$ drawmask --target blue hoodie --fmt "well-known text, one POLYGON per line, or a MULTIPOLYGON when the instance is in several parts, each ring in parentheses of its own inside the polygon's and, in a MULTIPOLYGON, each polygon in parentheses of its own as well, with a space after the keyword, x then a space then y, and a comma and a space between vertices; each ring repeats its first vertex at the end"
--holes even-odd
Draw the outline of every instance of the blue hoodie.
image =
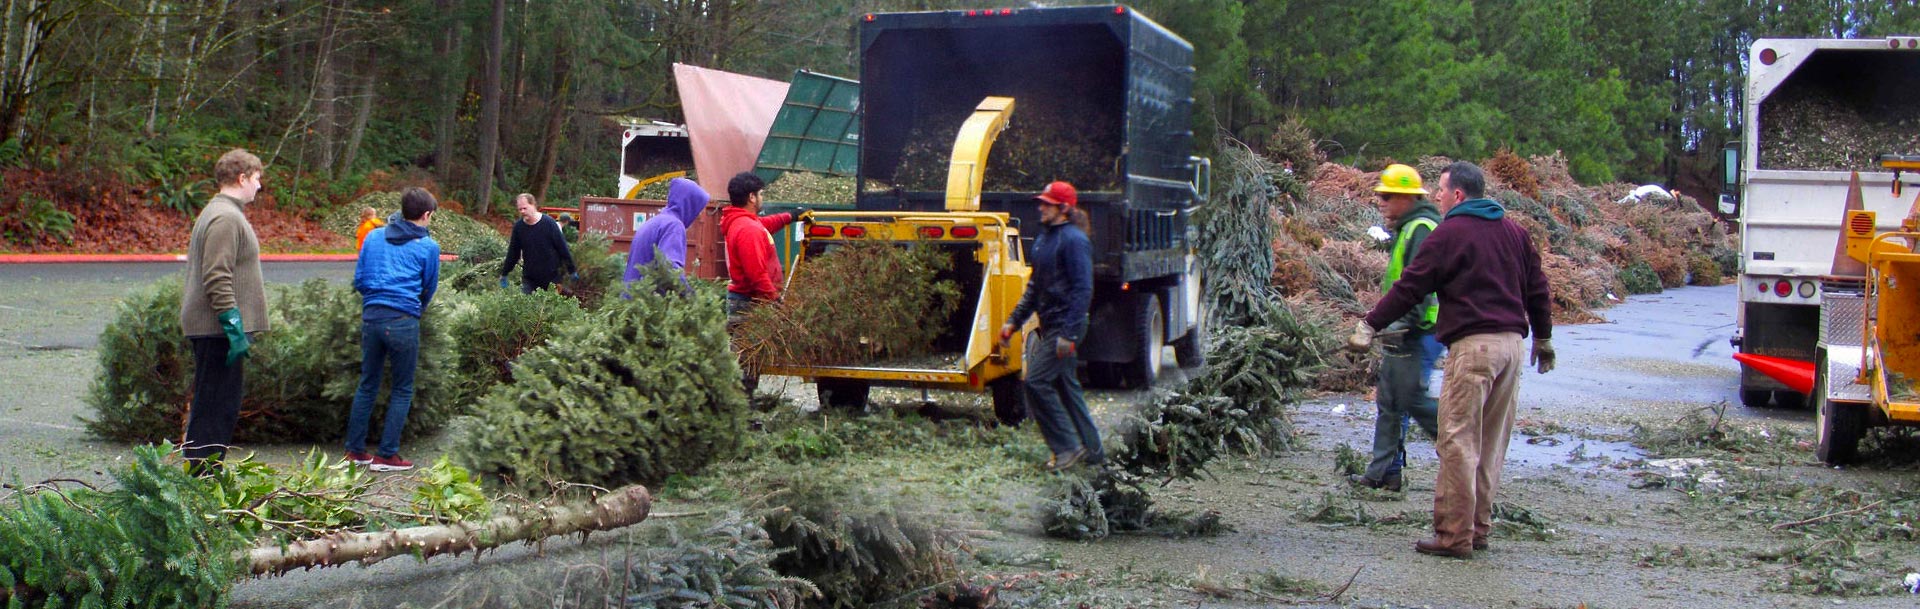
POLYGON ((406 220, 396 212, 385 227, 371 231, 358 257, 353 286, 363 296, 363 320, 389 319, 401 315, 419 318, 430 303, 437 287, 441 249, 425 227, 406 220))
POLYGON ((669 182, 666 208, 635 229, 623 281, 630 283, 641 278, 646 267, 654 262, 656 248, 685 277, 684 270, 687 252, 686 233, 688 228, 706 208, 710 200, 710 195, 695 182, 682 178, 674 178, 669 182))

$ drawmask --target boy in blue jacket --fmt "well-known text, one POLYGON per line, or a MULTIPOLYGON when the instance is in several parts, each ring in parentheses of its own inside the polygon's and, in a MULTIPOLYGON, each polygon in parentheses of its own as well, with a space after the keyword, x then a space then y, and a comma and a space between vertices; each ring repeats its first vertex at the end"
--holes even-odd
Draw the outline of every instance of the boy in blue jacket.
POLYGON ((349 416, 345 445, 349 459, 374 471, 404 471, 412 468, 412 463, 398 456, 400 434, 411 406, 419 348, 419 321, 434 295, 439 275, 440 248, 427 229, 438 202, 424 188, 407 189, 401 197, 401 213, 391 218, 387 226, 369 233, 357 263, 353 287, 363 296, 362 351, 362 375, 349 416), (376 454, 366 453, 366 441, 373 404, 382 382, 383 368, 391 361, 392 385, 383 428, 376 454))

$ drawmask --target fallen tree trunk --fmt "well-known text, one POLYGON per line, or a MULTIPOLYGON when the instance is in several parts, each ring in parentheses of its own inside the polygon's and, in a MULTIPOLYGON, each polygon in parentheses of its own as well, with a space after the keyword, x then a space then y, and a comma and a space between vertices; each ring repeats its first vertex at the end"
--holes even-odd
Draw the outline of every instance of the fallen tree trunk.
POLYGON ((299 568, 332 567, 355 561, 370 564, 398 555, 411 554, 424 559, 438 555, 490 549, 515 541, 533 541, 561 535, 615 529, 640 522, 649 515, 651 496, 645 487, 634 485, 602 496, 592 503, 544 506, 520 514, 495 517, 484 522, 423 526, 376 532, 344 532, 316 539, 298 541, 282 546, 259 547, 238 552, 235 557, 251 576, 282 574, 299 568))

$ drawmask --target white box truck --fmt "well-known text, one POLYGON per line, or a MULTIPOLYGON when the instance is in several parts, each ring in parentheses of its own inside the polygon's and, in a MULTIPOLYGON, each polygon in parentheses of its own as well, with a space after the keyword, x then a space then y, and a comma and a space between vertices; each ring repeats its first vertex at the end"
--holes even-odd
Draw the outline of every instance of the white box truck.
MULTIPOLYGON (((1920 150, 1853 150, 1845 148, 1882 146, 1886 138, 1859 138, 1840 133, 1807 133, 1803 126, 1834 120, 1869 129, 1904 123, 1887 117, 1913 113, 1912 95, 1920 89, 1920 38, 1905 36, 1867 39, 1757 39, 1749 49, 1742 139, 1724 151, 1726 192, 1719 203, 1722 213, 1738 212, 1741 247, 1737 328, 1732 340, 1735 351, 1812 363, 1817 360, 1825 284, 1857 283, 1859 278, 1836 277, 1836 253, 1852 173, 1860 172, 1864 208, 1877 212, 1881 230, 1897 229, 1920 189, 1898 187, 1897 178, 1919 185, 1913 172, 1900 176, 1879 166, 1875 159, 1881 154, 1917 154, 1920 150), (1819 120, 1803 121, 1798 132, 1781 131, 1788 118, 1809 116, 1793 104, 1814 104, 1819 120)), ((1739 390, 1744 405, 1800 407, 1807 396, 1749 366, 1743 366, 1739 390)), ((1859 275, 1841 268, 1840 275, 1859 275)))

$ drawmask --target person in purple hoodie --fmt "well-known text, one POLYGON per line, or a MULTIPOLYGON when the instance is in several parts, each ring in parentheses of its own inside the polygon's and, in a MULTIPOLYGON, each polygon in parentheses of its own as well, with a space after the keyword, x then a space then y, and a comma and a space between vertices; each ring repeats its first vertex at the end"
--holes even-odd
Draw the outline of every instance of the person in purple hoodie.
POLYGON ((688 286, 684 269, 688 250, 686 239, 687 230, 705 209, 710 201, 710 195, 695 182, 682 178, 675 178, 670 181, 665 209, 643 223, 636 229, 629 252, 623 282, 629 287, 644 276, 646 267, 654 263, 657 256, 663 257, 680 273, 683 286, 688 286))

